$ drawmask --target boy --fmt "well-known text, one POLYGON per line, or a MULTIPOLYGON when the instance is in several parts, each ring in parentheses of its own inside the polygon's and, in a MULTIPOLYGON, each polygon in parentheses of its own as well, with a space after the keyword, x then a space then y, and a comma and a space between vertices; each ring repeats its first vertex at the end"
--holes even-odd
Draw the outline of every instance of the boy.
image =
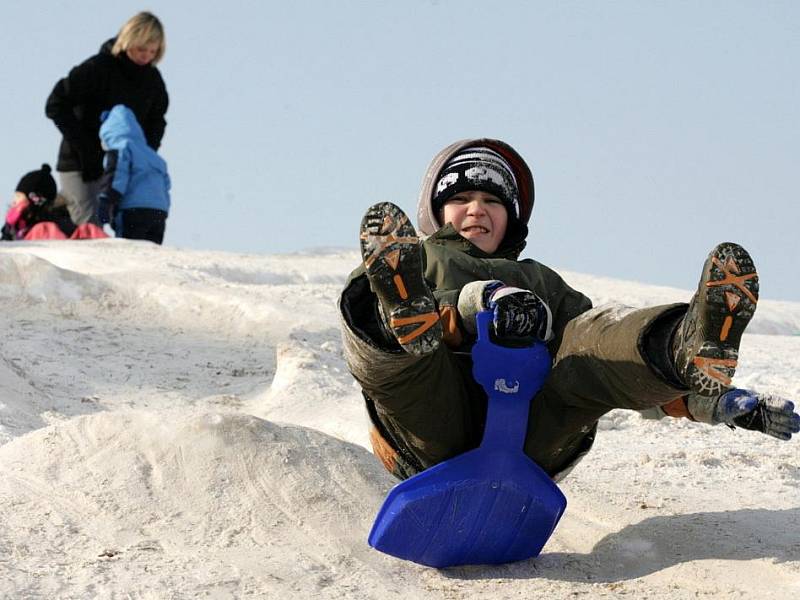
POLYGON ((170 183, 166 163, 147 143, 144 133, 132 111, 124 105, 115 105, 109 113, 103 115, 99 135, 106 153, 104 161, 105 169, 99 196, 98 218, 102 224, 111 223, 117 237, 148 240, 158 244, 162 244, 170 203, 170 183))
POLYGON ((498 343, 521 346, 537 339, 546 343, 553 360, 552 373, 532 402, 524 451, 551 476, 558 480, 591 448, 600 416, 615 408, 654 409, 711 424, 727 423, 787 440, 800 430, 800 419, 790 401, 731 387, 741 336, 756 307, 759 279, 749 254, 737 244, 723 243, 712 250, 691 303, 636 309, 610 306, 593 308, 590 300, 570 287, 551 269, 530 259, 516 260, 525 245, 534 198, 533 179, 528 165, 512 147, 499 140, 479 139, 455 142, 435 156, 425 176, 418 204, 418 223, 427 238, 420 244, 414 229, 400 209, 386 202, 369 208, 361 224, 362 265, 352 273, 340 298, 345 356, 352 374, 360 382, 373 425, 371 439, 376 454, 391 473, 402 479, 479 445, 486 415, 486 393, 472 378, 469 348, 475 338, 475 314, 486 309, 494 312, 493 333, 498 343))

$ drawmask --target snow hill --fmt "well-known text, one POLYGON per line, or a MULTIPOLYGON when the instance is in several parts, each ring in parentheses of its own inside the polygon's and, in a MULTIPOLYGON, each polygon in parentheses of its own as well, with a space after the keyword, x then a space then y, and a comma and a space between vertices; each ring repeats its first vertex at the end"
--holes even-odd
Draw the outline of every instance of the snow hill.
MULTIPOLYGON (((800 442, 783 443, 752 433, 673 420, 652 421, 618 410, 603 418, 595 449, 561 485, 570 502, 565 516, 540 558, 506 566, 432 570, 371 551, 365 540, 376 512, 393 481, 371 454, 359 392, 343 364, 335 301, 348 272, 359 261, 355 251, 320 251, 290 255, 260 256, 190 251, 120 240, 13 243, 0 247, 0 299, 3 336, 0 369, 0 598, 528 598, 532 597, 781 598, 800 598, 800 442)), ((736 383, 800 399, 800 303, 763 301, 744 341, 736 383)), ((688 291, 565 273, 567 281, 599 302, 615 301, 637 306, 689 299, 688 291)))

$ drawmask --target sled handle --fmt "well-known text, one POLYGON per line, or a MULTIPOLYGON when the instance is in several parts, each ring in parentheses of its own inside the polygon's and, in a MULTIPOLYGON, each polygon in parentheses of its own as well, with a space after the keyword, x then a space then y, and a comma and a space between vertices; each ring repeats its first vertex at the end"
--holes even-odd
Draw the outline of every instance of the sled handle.
POLYGON ((476 315, 478 338, 472 350, 473 364, 473 376, 486 392, 488 397, 487 418, 481 447, 519 450, 524 444, 531 401, 543 385, 550 371, 551 358, 545 345, 540 342, 521 348, 510 348, 492 342, 489 329, 493 318, 492 311, 482 311, 476 315))

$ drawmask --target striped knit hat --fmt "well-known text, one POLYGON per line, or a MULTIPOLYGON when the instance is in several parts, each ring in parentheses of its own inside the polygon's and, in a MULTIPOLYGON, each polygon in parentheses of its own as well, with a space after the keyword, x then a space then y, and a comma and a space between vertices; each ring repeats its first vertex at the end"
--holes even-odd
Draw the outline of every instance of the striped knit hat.
POLYGON ((519 190, 512 169, 503 157, 496 152, 486 147, 474 147, 465 149, 451 158, 445 165, 440 173, 433 193, 432 207, 436 215, 447 200, 460 192, 477 190, 489 193, 497 197, 505 205, 510 219, 519 219, 519 190))

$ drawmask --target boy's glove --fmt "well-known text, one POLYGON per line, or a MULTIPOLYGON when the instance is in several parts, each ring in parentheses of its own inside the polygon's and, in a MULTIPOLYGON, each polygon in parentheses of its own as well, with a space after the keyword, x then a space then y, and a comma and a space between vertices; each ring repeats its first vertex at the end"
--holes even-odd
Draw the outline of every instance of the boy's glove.
POLYGON ((531 291, 505 285, 499 281, 475 281, 463 287, 459 295, 458 309, 465 327, 471 333, 475 332, 475 313, 488 309, 493 312, 493 332, 499 344, 519 347, 531 345, 536 340, 545 342, 552 339, 552 317, 548 306, 531 291))
POLYGON ((101 193, 98 197, 98 219, 101 224, 109 223, 113 220, 115 207, 115 203, 107 193, 101 193))
POLYGON ((760 394, 750 390, 735 388, 724 393, 716 399, 691 394, 688 403, 688 410, 696 420, 713 424, 724 423, 732 427, 737 426, 749 430, 758 431, 782 440, 790 440, 793 434, 800 432, 800 416, 794 411, 795 407, 791 401, 769 394, 760 394))

